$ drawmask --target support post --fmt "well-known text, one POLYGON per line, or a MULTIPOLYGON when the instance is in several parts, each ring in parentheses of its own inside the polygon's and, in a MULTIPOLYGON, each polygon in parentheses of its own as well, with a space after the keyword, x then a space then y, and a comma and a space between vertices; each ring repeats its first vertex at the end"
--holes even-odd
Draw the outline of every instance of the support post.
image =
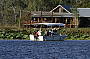
POLYGON ((55 24, 57 22, 57 18, 55 18, 55 24))
POLYGON ((19 25, 19 30, 21 27, 21 11, 20 9, 20 14, 19 25))
POLYGON ((39 19, 38 17, 38 21, 39 23, 39 19))

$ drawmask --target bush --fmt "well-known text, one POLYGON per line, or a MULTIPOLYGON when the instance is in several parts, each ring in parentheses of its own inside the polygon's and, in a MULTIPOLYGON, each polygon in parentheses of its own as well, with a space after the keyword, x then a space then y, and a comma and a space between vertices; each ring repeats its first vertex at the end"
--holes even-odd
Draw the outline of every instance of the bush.
POLYGON ((25 39, 29 40, 29 36, 27 31, 14 30, 3 30, 1 31, 0 32, 0 39, 11 39, 9 40, 16 39, 24 39, 27 40, 25 39))
MULTIPOLYGON (((67 38, 66 40, 90 40, 90 28, 67 28, 67 29, 64 29, 65 32, 61 32, 69 36, 67 38)), ((63 29, 62 30, 63 30, 63 29)))

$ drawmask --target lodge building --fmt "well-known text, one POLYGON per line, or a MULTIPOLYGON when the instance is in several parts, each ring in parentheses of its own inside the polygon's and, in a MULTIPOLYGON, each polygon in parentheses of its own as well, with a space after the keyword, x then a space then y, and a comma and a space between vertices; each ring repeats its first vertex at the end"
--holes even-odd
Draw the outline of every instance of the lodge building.
POLYGON ((79 18, 76 18, 75 14, 72 13, 65 8, 61 5, 59 5, 53 9, 49 12, 43 11, 32 11, 31 14, 32 20, 30 21, 26 21, 28 22, 24 23, 24 26, 27 26, 34 23, 61 23, 65 24, 65 27, 74 28, 78 27, 82 27, 86 26, 86 27, 90 26, 89 22, 90 24, 90 19, 89 21, 90 17, 89 19, 90 14, 88 14, 88 13, 90 10, 90 8, 88 8, 88 11, 86 7, 86 9, 82 8, 80 8, 76 9, 80 12, 78 13, 79 17, 78 15, 79 18), (87 25, 84 24, 83 20, 86 20, 86 23, 87 25), (86 12, 87 10, 88 12, 86 12))

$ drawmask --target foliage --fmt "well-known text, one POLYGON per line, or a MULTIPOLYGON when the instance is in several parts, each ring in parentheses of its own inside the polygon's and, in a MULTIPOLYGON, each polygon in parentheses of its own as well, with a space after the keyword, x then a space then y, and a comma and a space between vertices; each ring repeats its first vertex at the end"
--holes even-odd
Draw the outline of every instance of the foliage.
POLYGON ((82 8, 80 7, 85 8, 89 8, 90 6, 90 1, 88 0, 0 0, 0 23, 1 25, 10 24, 12 25, 17 24, 17 20, 21 19, 20 18, 20 10, 22 10, 22 14, 23 12, 22 16, 25 15, 24 12, 33 11, 50 11, 51 10, 58 5, 62 4, 63 5, 67 5, 71 6, 75 8, 79 8, 77 7, 82 8))
MULTIPOLYGON (((33 32, 40 29, 19 29, 20 30, 16 29, 12 29, 6 28, 4 29, 0 29, 0 39, 2 39, 6 40, 4 39, 9 40, 13 40, 17 39, 22 40, 30 40, 29 37, 30 32, 31 34, 35 33, 33 32)), ((62 33, 60 34, 65 35, 65 33, 68 37, 64 40, 90 40, 90 28, 77 28, 79 29, 75 28, 67 28, 63 29, 63 28, 60 30, 58 30, 58 33, 62 33)), ((43 28, 41 29, 42 31, 42 35, 44 35, 45 29, 43 28)))
POLYGON ((2 30, 4 31, 0 30, 0 39, 12 40, 15 39, 24 40, 22 39, 27 40, 29 40, 29 33, 28 35, 27 31, 23 31, 11 30, 2 30))
POLYGON ((90 28, 77 28, 79 29, 75 28, 70 28, 72 29, 69 28, 67 29, 63 29, 59 32, 61 32, 61 34, 65 34, 69 37, 66 38, 66 40, 90 40, 90 28))

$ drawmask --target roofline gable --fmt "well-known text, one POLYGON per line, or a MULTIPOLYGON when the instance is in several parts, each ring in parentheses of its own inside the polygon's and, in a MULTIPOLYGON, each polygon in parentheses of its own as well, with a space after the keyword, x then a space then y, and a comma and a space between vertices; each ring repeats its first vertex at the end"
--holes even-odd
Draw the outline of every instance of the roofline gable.
POLYGON ((71 14, 68 10, 61 5, 58 5, 58 6, 51 10, 50 12, 53 12, 55 10, 59 7, 60 7, 66 11, 66 12, 71 14))

